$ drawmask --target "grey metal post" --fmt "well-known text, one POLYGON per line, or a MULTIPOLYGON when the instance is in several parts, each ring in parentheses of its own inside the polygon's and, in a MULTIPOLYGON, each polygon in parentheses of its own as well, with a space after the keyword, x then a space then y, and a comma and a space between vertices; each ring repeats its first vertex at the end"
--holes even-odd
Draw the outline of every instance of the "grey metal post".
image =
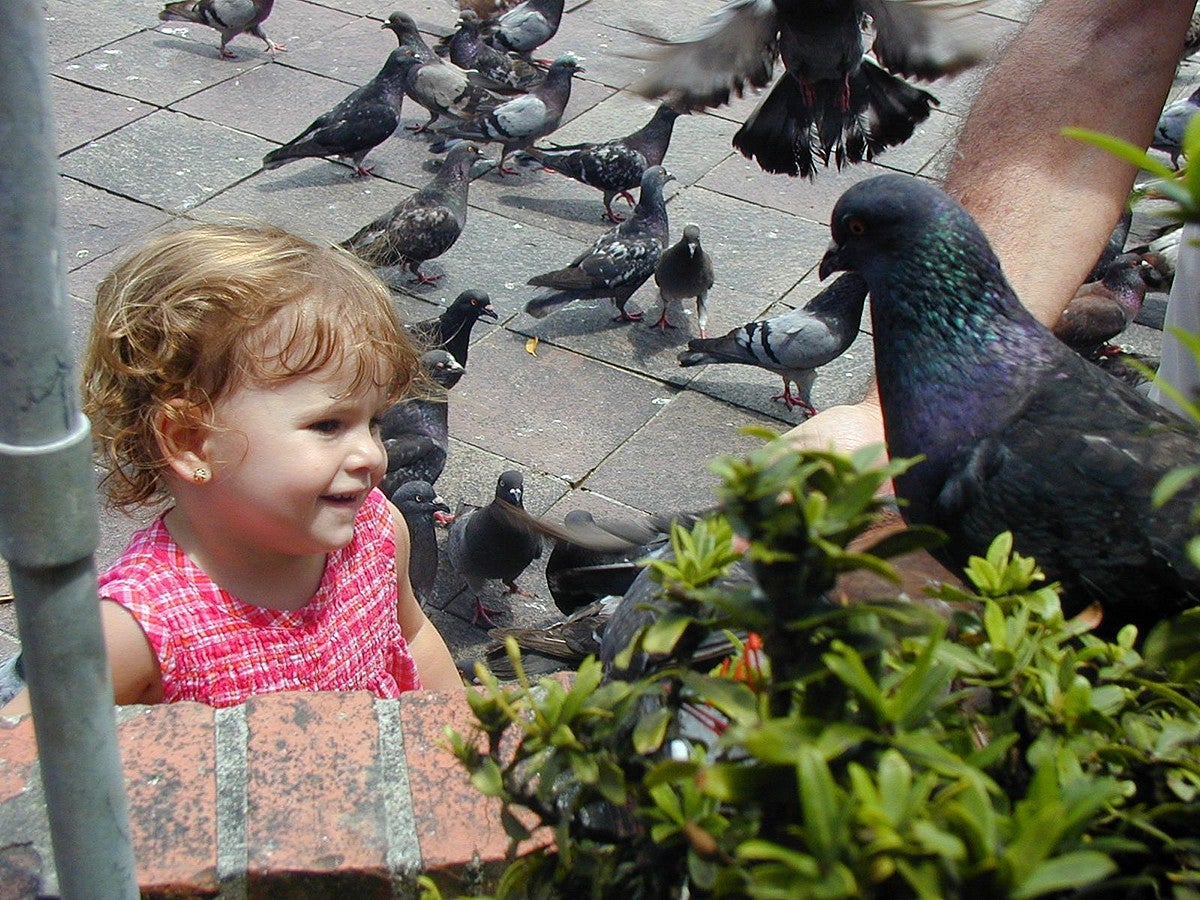
POLYGON ((69 339, 65 277, 56 225, 57 164, 50 106, 42 4, 36 0, 0 0, 0 177, 0 551, 10 566, 60 893, 65 898, 124 898, 138 895, 110 683, 98 613, 93 555, 99 539, 88 424, 80 411, 69 339))

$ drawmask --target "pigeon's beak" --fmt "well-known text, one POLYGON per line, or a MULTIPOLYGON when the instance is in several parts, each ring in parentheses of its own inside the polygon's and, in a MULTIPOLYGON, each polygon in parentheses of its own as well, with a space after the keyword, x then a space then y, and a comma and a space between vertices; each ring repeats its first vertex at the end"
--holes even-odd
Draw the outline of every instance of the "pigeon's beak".
POLYGON ((441 512, 448 513, 452 512, 443 499, 440 495, 433 498, 433 510, 441 512))
POLYGON ((842 247, 835 241, 831 241, 821 261, 818 271, 819 278, 823 281, 833 273, 846 270, 847 266, 841 257, 842 247))
POLYGON ((498 314, 493 305, 489 304, 480 309, 479 317, 489 319, 494 321, 498 321, 498 314))

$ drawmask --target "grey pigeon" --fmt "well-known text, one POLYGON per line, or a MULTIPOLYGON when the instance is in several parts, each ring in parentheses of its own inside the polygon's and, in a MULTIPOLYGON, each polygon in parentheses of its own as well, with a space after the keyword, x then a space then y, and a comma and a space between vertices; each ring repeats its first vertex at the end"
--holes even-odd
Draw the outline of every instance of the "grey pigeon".
POLYGON ((1103 611, 1102 631, 1110 636, 1127 622, 1144 628, 1200 601, 1200 573, 1188 559, 1184 545, 1196 534, 1190 515, 1200 497, 1200 481, 1193 480, 1161 507, 1151 502, 1152 491, 1168 471, 1200 464, 1200 436, 1192 426, 1079 357, 1034 318, 1014 294, 981 230, 962 206, 933 185, 909 176, 883 175, 855 184, 840 197, 831 215, 833 241, 820 266, 822 276, 843 268, 860 272, 869 284, 877 377, 888 449, 893 458, 924 458, 894 481, 906 520, 943 529, 949 542, 933 551, 951 566, 965 566, 970 555, 983 555, 997 533, 1011 531, 1016 551, 1036 559, 1050 581, 1060 581, 1067 616, 1098 602, 1103 611))
MULTIPOLYGON (((503 148, 499 170, 501 174, 516 174, 515 170, 505 167, 504 160, 514 151, 528 147, 557 128, 570 97, 572 76, 576 73, 583 71, 573 55, 568 54, 558 58, 551 66, 543 83, 529 92, 503 103, 473 120, 441 128, 438 133, 446 136, 486 142, 500 142, 503 148)), ((438 153, 447 146, 439 142, 431 145, 431 150, 438 153)))
POLYGON ((429 46, 421 34, 415 21, 409 14, 399 11, 390 14, 387 19, 380 27, 384 30, 391 30, 397 37, 400 48, 405 48, 411 50, 416 59, 421 63, 434 62, 438 61, 438 56, 429 46))
POLYGON ((1144 301, 1148 286, 1147 279, 1154 270, 1139 254, 1130 253, 1120 255, 1110 263, 1101 278, 1081 286, 1050 330, 1068 346, 1088 358, 1119 351, 1110 342, 1124 331, 1137 315, 1144 301))
POLYGON ((435 513, 449 513, 449 507, 437 495, 432 485, 424 481, 410 481, 399 486, 391 495, 390 500, 401 512, 408 526, 410 538, 410 548, 408 568, 409 579, 418 601, 423 608, 433 599, 439 565, 438 548, 435 527, 435 513))
POLYGON ((545 80, 545 71, 520 57, 494 48, 482 39, 479 16, 473 10, 462 10, 456 30, 438 45, 435 51, 466 72, 473 82, 490 90, 506 93, 525 93, 540 85, 545 80))
POLYGON ((273 169, 295 160, 314 157, 336 156, 349 160, 359 176, 369 174, 373 169, 362 164, 365 156, 394 133, 400 121, 407 67, 400 50, 392 52, 379 72, 366 84, 350 93, 331 110, 318 117, 297 137, 263 156, 263 169, 273 169))
POLYGON ((628 191, 638 186, 647 167, 661 164, 669 145, 678 111, 662 103, 647 124, 630 135, 608 141, 546 147, 532 147, 522 152, 538 161, 545 169, 560 173, 603 192, 606 217, 615 224, 623 220, 612 211, 612 201, 619 195, 633 207, 634 201, 628 191))
POLYGON ((684 229, 681 240, 663 252, 657 265, 654 276, 663 304, 661 315, 655 326, 672 327, 667 318, 669 302, 695 298, 700 335, 702 339, 707 338, 707 295, 715 281, 712 260, 701 246, 699 226, 689 223, 684 229))
POLYGON ((547 42, 557 33, 564 10, 564 0, 526 0, 503 13, 497 18, 487 23, 486 38, 496 48, 521 54, 528 57, 531 52, 547 42))
POLYGON ((464 291, 437 317, 409 324, 406 328, 409 335, 423 347, 446 349, 462 367, 467 363, 471 333, 476 322, 482 317, 494 321, 499 318, 487 292, 477 289, 469 289, 464 291))
POLYGON ((392 210, 366 225, 340 245, 374 267, 400 266, 406 268, 422 286, 435 283, 441 276, 426 276, 419 271, 421 263, 440 256, 452 247, 461 234, 467 218, 470 169, 480 157, 479 149, 471 143, 462 143, 453 147, 432 181, 394 206, 392 210))
POLYGON ((428 111, 431 117, 424 123, 407 126, 408 130, 418 133, 427 131, 430 125, 443 116, 456 120, 469 120, 480 113, 495 106, 500 101, 497 97, 471 83, 466 73, 455 66, 445 62, 429 51, 431 61, 423 61, 409 46, 402 46, 396 52, 400 53, 405 67, 405 91, 408 97, 428 111))
POLYGON ((236 58, 236 54, 227 49, 227 44, 240 33, 249 33, 261 39, 269 52, 285 51, 286 47, 275 43, 268 38, 262 26, 272 11, 274 0, 179 0, 179 2, 168 3, 158 16, 161 21, 181 21, 204 25, 220 32, 220 57, 230 59, 236 58))
POLYGON ((1178 160, 1183 150, 1183 138, 1187 125, 1195 113, 1200 110, 1200 87, 1186 98, 1167 104, 1162 111, 1149 147, 1168 153, 1173 165, 1178 165, 1178 160))
POLYGON ((937 100, 891 73, 932 79, 959 71, 981 60, 991 40, 978 32, 981 16, 966 16, 979 0, 730 0, 693 33, 676 41, 655 40, 657 47, 643 55, 652 62, 647 73, 632 88, 647 97, 661 97, 681 109, 699 109, 723 104, 749 86, 764 87, 773 79, 776 60, 781 57, 786 71, 732 140, 735 147, 767 171, 813 177, 818 163, 842 165, 869 159, 887 147, 906 141, 937 100), (864 18, 869 17, 875 34, 871 47, 881 66, 864 55, 864 18))
POLYGON ((509 592, 528 595, 515 584, 516 579, 542 552, 542 537, 512 515, 512 510, 523 511, 523 476, 517 470, 503 472, 498 480, 494 498, 486 507, 469 507, 462 503, 450 529, 447 545, 447 557, 475 595, 475 621, 482 619, 492 625, 490 616, 497 611, 485 607, 479 594, 488 580, 498 580, 505 584, 509 592))
POLYGON ((777 373, 783 378, 784 391, 771 399, 783 400, 788 407, 800 406, 810 415, 816 413, 809 396, 816 376, 816 369, 834 360, 848 349, 857 335, 867 292, 866 282, 856 274, 843 276, 811 299, 805 306, 762 321, 750 322, 719 338, 693 339, 679 356, 680 366, 687 367, 711 363, 736 363, 755 366, 777 373), (790 389, 793 381, 797 388, 795 395, 790 389))
POLYGON ((653 273, 669 234, 663 186, 672 176, 660 165, 646 170, 642 178, 639 201, 631 217, 599 238, 567 267, 530 278, 527 284, 549 288, 526 303, 526 312, 538 318, 544 317, 556 307, 578 299, 610 297, 619 310, 617 321, 640 321, 642 313, 628 313, 625 307, 630 297, 653 273))
POLYGON ((380 435, 387 457, 386 473, 380 483, 380 489, 388 496, 408 481, 422 481, 431 485, 436 483, 445 465, 449 443, 447 392, 458 382, 465 370, 446 350, 434 349, 425 352, 421 359, 421 369, 434 387, 427 396, 412 397, 394 404, 381 414, 379 423, 380 435))

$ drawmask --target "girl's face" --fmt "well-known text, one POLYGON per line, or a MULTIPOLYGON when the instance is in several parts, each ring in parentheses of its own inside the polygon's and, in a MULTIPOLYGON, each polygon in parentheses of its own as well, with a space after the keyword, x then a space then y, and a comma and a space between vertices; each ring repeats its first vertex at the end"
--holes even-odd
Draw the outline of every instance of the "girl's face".
POLYGON ((214 406, 214 428, 206 439, 205 448, 214 476, 203 492, 212 514, 221 517, 251 549, 288 555, 328 553, 350 543, 355 517, 370 490, 378 483, 386 471, 386 456, 378 430, 378 419, 386 400, 383 389, 371 388, 356 395, 348 395, 352 366, 331 364, 319 372, 269 384, 252 383, 241 386, 214 406))

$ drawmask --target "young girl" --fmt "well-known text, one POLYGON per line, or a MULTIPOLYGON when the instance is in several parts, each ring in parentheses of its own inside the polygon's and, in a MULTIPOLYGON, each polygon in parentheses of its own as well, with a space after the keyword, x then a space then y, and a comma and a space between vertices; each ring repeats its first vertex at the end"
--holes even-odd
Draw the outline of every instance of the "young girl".
POLYGON ((395 319, 386 288, 348 254, 264 225, 203 225, 155 238, 116 267, 98 287, 95 318, 83 365, 83 407, 91 420, 110 501, 123 509, 168 500, 169 509, 132 537, 121 558, 98 579, 102 618, 117 704, 193 700, 216 706, 237 705, 253 694, 290 690, 368 690, 385 699, 417 687, 445 689, 462 687, 446 645, 417 602, 408 579, 409 536, 403 518, 375 487, 387 468, 376 417, 410 388, 419 360, 395 319))

